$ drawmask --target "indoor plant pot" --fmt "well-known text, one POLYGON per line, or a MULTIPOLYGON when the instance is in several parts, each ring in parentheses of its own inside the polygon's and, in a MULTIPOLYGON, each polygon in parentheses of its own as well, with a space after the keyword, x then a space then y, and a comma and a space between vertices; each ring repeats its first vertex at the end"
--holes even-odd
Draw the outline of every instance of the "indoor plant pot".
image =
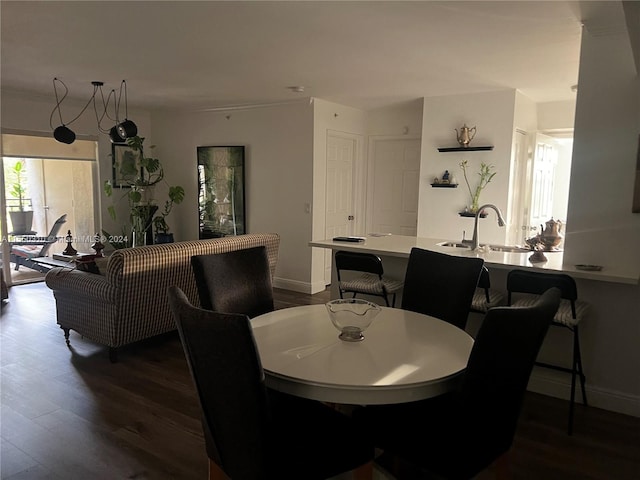
POLYGON ((159 244, 172 243, 174 242, 174 238, 173 233, 170 232, 164 233, 157 232, 154 239, 154 244, 159 244))
POLYGON ((16 235, 25 234, 32 234, 33 211, 29 211, 25 210, 21 211, 18 210, 9 212, 12 226, 12 234, 16 235))
POLYGON ((12 227, 12 232, 14 235, 25 234, 32 234, 33 210, 27 210, 30 204, 30 200, 26 198, 26 187, 23 183, 24 177, 24 160, 20 160, 15 163, 13 167, 9 172, 11 185, 9 192, 10 195, 17 200, 17 205, 12 207, 18 209, 9 211, 12 227))

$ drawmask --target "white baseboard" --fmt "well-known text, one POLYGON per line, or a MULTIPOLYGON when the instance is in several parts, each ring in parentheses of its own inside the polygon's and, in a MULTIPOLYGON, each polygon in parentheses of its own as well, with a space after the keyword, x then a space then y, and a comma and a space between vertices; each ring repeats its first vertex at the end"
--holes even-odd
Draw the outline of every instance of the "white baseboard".
POLYGON ((273 284, 274 288, 279 288, 296 292, 308 294, 313 294, 318 293, 323 291, 327 288, 324 282, 311 283, 307 282, 302 282, 294 280, 287 279, 279 277, 275 277, 273 280, 273 284))
MULTIPOLYGON (((587 377, 586 390, 587 398, 589 406, 591 406, 636 417, 640 417, 640 397, 631 395, 627 393, 605 389, 595 386, 589 385, 587 377)), ((566 400, 570 400, 570 392, 571 388, 570 375, 557 372, 553 372, 543 368, 536 367, 530 378, 528 390, 534 392, 566 400)), ((576 403, 582 403, 582 398, 579 381, 577 379, 576 392, 576 403)))
POLYGON ((311 284, 307 282, 303 282, 276 277, 273 280, 273 284, 274 288, 278 288, 307 294, 311 294, 312 292, 311 284))

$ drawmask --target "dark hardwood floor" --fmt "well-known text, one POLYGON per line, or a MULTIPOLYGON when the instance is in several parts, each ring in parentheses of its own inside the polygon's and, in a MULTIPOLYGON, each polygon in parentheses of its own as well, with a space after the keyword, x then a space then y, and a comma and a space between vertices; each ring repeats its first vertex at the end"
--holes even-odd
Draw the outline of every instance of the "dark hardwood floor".
MULTIPOLYGON (((72 331, 70 350, 66 347, 62 331, 56 326, 53 295, 43 283, 12 287, 9 301, 2 308, 0 345, 1 353, 1 478, 5 480, 122 479, 206 479, 207 464, 200 424, 198 404, 177 334, 170 334, 121 349, 118 364, 110 364, 106 349, 83 339, 72 331)), ((640 419, 589 407, 578 406, 574 436, 566 436, 567 402, 536 394, 527 394, 511 457, 514 479, 623 480, 640 479, 640 419)), ((323 303, 329 299, 327 293, 312 296, 276 290, 277 308, 310 303, 323 303)), ((416 472, 406 472, 397 478, 422 479, 416 472)), ((394 478, 377 469, 377 478, 394 478)), ((420 434, 429 435, 428 426, 423 426, 420 434)), ((485 473, 478 478, 493 478, 485 473)))

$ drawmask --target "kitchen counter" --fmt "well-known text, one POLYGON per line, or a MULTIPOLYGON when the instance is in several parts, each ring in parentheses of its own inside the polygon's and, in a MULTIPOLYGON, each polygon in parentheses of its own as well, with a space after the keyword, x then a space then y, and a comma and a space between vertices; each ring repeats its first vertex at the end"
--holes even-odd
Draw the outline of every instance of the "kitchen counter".
MULTIPOLYGON (((325 240, 308 242, 310 246, 327 249, 333 254, 337 250, 376 253, 382 258, 386 276, 403 279, 411 248, 416 247, 459 256, 475 256, 483 258, 491 273, 491 288, 506 294, 506 278, 512 268, 529 268, 544 272, 563 272, 575 278, 580 298, 587 301, 590 307, 587 317, 580 327, 583 363, 587 378, 587 395, 591 406, 640 417, 640 384, 637 379, 637 366, 640 362, 640 330, 638 326, 640 307, 640 288, 637 261, 627 261, 628 265, 604 265, 602 271, 584 271, 563 263, 563 252, 545 252, 548 262, 533 264, 529 262, 530 252, 514 253, 493 252, 481 253, 454 247, 444 247, 436 244, 452 240, 395 235, 385 236, 366 236, 364 242, 354 243, 325 240)), ((546 369, 534 369, 528 388, 532 391, 565 399, 570 398, 570 375, 546 369)), ((571 356, 571 342, 563 329, 550 329, 539 356, 540 360, 548 363, 569 364, 571 356)), ((473 336, 481 324, 483 315, 471 313, 467 331, 473 336)), ((331 298, 339 298, 335 268, 331 268, 331 298)), ((401 305, 401 291, 396 300, 396 306, 401 305)), ((577 420, 577 428, 581 428, 581 422, 577 420)), ((370 301, 380 301, 371 296, 370 301)))
POLYGON ((639 283, 640 276, 634 265, 606 266, 600 271, 587 271, 578 269, 575 265, 568 265, 563 263, 563 252, 543 252, 548 261, 541 263, 532 263, 528 260, 532 252, 512 253, 491 251, 487 252, 474 252, 470 250, 456 247, 448 247, 437 245, 449 240, 396 235, 372 236, 368 234, 363 242, 344 242, 329 240, 310 241, 308 246, 331 249, 373 253, 385 257, 408 258, 413 247, 459 256, 470 256, 483 258, 487 266, 499 269, 512 269, 516 267, 531 268, 535 270, 565 273, 577 278, 615 283, 621 283, 635 285, 639 283))

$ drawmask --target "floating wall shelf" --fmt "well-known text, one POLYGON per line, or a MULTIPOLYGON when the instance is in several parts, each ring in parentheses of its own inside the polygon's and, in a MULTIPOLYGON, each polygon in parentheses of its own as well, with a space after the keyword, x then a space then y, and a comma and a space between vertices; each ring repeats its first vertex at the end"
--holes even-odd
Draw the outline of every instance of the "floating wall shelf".
MULTIPOLYGON (((465 211, 457 213, 462 217, 468 217, 475 218, 476 214, 471 212, 463 212, 465 211)), ((485 213, 481 213, 479 216, 481 218, 485 218, 489 214, 485 213)))
POLYGON ((438 148, 439 153, 440 152, 453 152, 474 151, 488 151, 493 150, 494 146, 478 146, 476 147, 448 147, 438 148))
POLYGON ((436 183, 431 183, 431 186, 435 188, 457 188, 458 186, 458 184, 454 184, 436 183))

